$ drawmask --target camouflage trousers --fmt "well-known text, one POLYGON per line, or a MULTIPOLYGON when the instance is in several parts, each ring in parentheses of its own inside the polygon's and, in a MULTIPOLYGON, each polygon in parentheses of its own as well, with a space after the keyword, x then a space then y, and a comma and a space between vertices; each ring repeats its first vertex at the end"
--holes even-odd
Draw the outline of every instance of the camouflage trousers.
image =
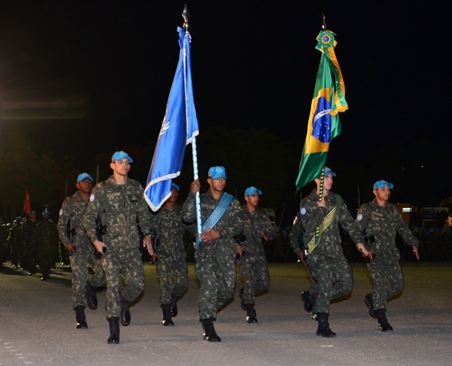
POLYGON ((269 289, 269 277, 268 266, 265 258, 260 257, 246 258, 246 255, 238 260, 238 266, 240 270, 240 275, 244 284, 240 291, 243 304, 255 304, 255 297, 265 294, 269 289))
POLYGON ((79 250, 70 255, 69 258, 72 274, 72 305, 74 309, 77 306, 86 306, 86 288, 90 267, 94 273, 89 283, 95 288, 103 286, 105 283, 105 276, 100 259, 97 261, 92 250, 84 251, 79 250))
POLYGON ((133 247, 114 249, 108 247, 107 251, 102 258, 102 265, 105 272, 107 285, 106 298, 106 306, 105 304, 107 318, 116 317, 120 317, 121 301, 123 299, 129 302, 133 302, 142 292, 144 288, 144 269, 140 252, 138 247, 133 247), (124 280, 124 286, 120 291, 121 281, 122 277, 124 280))
POLYGON ((220 241, 219 243, 203 243, 201 248, 195 253, 197 278, 200 280, 200 288, 198 294, 198 306, 200 319, 205 319, 211 317, 216 317, 216 312, 224 306, 228 304, 233 298, 236 280, 235 257, 235 251, 228 247, 220 241))
POLYGON ((320 255, 318 256, 314 254, 309 256, 305 262, 310 272, 312 278, 310 292, 314 300, 314 304, 313 313, 329 313, 330 300, 331 301, 351 293, 352 289, 352 277, 351 268, 343 255, 333 258, 328 258, 320 255))
POLYGON ((180 299, 188 289, 189 284, 188 275, 188 269, 185 257, 181 256, 180 258, 168 257, 159 257, 156 263, 157 278, 158 278, 160 286, 160 304, 169 304, 180 299))
POLYGON ((403 277, 398 260, 394 257, 381 255, 377 254, 374 260, 370 261, 367 266, 373 282, 374 290, 372 296, 373 298, 374 310, 384 309, 388 300, 403 290, 403 277))

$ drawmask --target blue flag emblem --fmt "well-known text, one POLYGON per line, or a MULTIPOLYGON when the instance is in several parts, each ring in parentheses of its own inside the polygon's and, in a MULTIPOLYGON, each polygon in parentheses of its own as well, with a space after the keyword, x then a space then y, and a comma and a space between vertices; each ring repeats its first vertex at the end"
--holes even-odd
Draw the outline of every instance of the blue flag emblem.
POLYGON ((144 194, 145 199, 153 211, 157 211, 170 196, 172 180, 180 175, 185 155, 185 148, 199 133, 199 129, 194 102, 191 71, 190 52, 190 44, 191 38, 189 32, 178 26, 180 52, 179 59, 169 96, 164 117, 152 161, 144 194))

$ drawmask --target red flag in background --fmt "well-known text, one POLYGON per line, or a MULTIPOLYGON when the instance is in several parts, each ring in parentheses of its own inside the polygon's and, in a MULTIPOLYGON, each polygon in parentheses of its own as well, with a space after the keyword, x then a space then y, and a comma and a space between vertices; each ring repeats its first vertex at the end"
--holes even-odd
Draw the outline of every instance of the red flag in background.
POLYGON ((27 190, 25 194, 25 199, 23 209, 24 215, 27 216, 30 214, 31 210, 30 194, 27 190))

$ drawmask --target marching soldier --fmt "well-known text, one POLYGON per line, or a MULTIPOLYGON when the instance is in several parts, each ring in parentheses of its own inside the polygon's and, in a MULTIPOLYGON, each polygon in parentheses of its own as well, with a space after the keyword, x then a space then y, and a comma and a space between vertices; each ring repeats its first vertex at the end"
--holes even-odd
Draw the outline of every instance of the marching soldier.
POLYGON ((71 196, 66 198, 62 205, 57 226, 59 237, 69 255, 69 259, 72 273, 72 306, 76 314, 76 328, 79 329, 88 327, 86 320, 85 311, 86 304, 92 310, 97 309, 97 304, 96 289, 104 285, 105 281, 105 276, 100 261, 95 259, 94 252, 94 248, 83 226, 83 217, 88 206, 89 200, 93 187, 93 178, 87 173, 82 173, 77 176, 76 183, 77 191, 71 196), (89 268, 93 269, 93 275, 92 280, 88 281, 89 268))
MULTIPOLYGON (((366 257, 371 256, 363 243, 363 237, 350 214, 346 205, 341 197, 331 191, 335 174, 330 168, 324 167, 324 186, 322 199, 320 201, 320 178, 315 178, 316 188, 311 193, 301 201, 301 206, 294 225, 302 225, 304 229, 304 251, 300 248, 298 242, 291 240, 291 245, 298 258, 305 263, 310 272, 312 278, 311 289, 302 293, 302 298, 305 302, 305 309, 313 309, 314 319, 318 321, 318 328, 316 334, 323 337, 333 337, 337 335, 329 328, 329 306, 331 301, 346 295, 352 291, 352 275, 350 267, 343 253, 339 228, 339 224, 347 231, 355 243, 358 250, 366 257)), ((300 232, 301 228, 294 230, 300 232)))
POLYGON ((22 226, 22 228, 20 231, 20 238, 22 250, 22 260, 21 267, 27 271, 30 276, 36 273, 36 254, 37 249, 36 244, 36 235, 37 215, 35 211, 31 211, 26 221, 22 226))
POLYGON ((275 233, 275 229, 268 216, 258 207, 262 191, 255 187, 250 186, 246 189, 244 193, 246 204, 241 211, 240 215, 243 222, 243 233, 239 238, 238 250, 239 258, 237 262, 240 270, 240 274, 244 281, 244 285, 239 291, 239 295, 241 299, 241 306, 242 310, 246 311, 246 319, 247 323, 257 322, 255 307, 255 297, 266 293, 269 289, 269 273, 263 243, 273 239, 275 233))
MULTIPOLYGON (((241 233, 242 227, 238 214, 240 210, 240 203, 224 190, 227 178, 225 168, 221 166, 214 166, 209 169, 207 181, 209 185, 209 190, 200 196, 201 204, 202 230, 201 241, 195 253, 197 276, 200 282, 200 287, 198 295, 198 304, 200 320, 204 331, 203 339, 212 342, 220 342, 221 338, 217 334, 213 323, 217 313, 232 301, 236 278, 235 260, 236 254, 236 245, 234 237, 241 233)), ((182 217, 184 222, 190 224, 194 223, 196 219, 195 202, 195 195, 200 189, 200 180, 194 180, 191 185, 190 192, 182 208, 182 217)))
POLYGON ((159 278, 160 286, 160 302, 163 315, 162 324, 165 326, 174 325, 172 318, 178 315, 177 302, 188 290, 189 283, 188 276, 188 269, 186 261, 186 254, 184 246, 183 236, 185 229, 181 215, 181 206, 177 204, 179 192, 179 186, 173 183, 172 186, 171 195, 164 205, 153 217, 153 247, 155 251, 157 273, 159 278))
POLYGON ((110 167, 113 171, 113 175, 106 180, 96 185, 90 197, 90 201, 84 217, 83 223, 89 237, 99 253, 102 253, 102 263, 106 276, 107 285, 106 300, 106 313, 110 329, 110 334, 107 343, 119 343, 119 321, 124 326, 129 326, 131 319, 130 306, 142 292, 144 287, 144 270, 139 247, 139 228, 144 236, 143 243, 147 248, 150 255, 155 254, 151 250, 152 245, 150 236, 151 230, 151 221, 148 207, 143 197, 143 188, 139 182, 128 177, 133 159, 125 151, 117 151, 112 156, 110 167), (106 228, 101 237, 96 229, 96 221, 106 228), (120 276, 125 275, 125 287, 120 291, 120 276))
POLYGON ((367 264, 374 286, 373 292, 365 295, 365 303, 368 307, 369 315, 377 320, 381 331, 392 331, 393 329, 386 317, 386 302, 402 291, 403 287, 403 279, 399 263, 400 255, 395 242, 396 233, 398 232, 412 249, 417 260, 419 260, 418 240, 403 221, 396 207, 389 202, 391 191, 394 187, 392 183, 379 179, 373 186, 374 200, 361 206, 358 212, 356 221, 360 229, 367 238, 366 243, 369 249, 373 253, 374 259, 367 264))
POLYGON ((55 223, 50 220, 50 213, 46 208, 42 213, 42 219, 36 228, 37 257, 37 260, 41 274, 41 280, 47 280, 49 276, 52 267, 55 265, 56 259, 55 255, 59 244, 58 232, 55 223))

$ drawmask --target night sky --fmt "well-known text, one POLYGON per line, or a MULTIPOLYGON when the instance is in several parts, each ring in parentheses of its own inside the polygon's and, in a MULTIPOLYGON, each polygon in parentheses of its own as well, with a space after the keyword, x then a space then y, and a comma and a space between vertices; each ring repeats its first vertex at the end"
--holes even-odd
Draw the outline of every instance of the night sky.
MULTIPOLYGON (((249 128, 264 128, 290 143, 298 143, 301 153, 320 54, 315 48, 315 38, 320 30, 322 13, 326 13, 327 27, 337 34, 336 52, 345 80, 349 110, 341 115, 342 135, 332 142, 330 152, 331 161, 354 164, 364 170, 374 164, 382 165, 381 178, 393 179, 384 175, 384 161, 400 164, 400 175, 407 174, 405 195, 422 195, 424 203, 431 204, 451 193, 450 115, 452 78, 446 54, 449 47, 447 21, 433 1, 416 0, 412 1, 369 1, 363 2, 329 1, 192 1, 188 3, 191 15, 192 63, 196 104, 201 132, 214 126, 249 128)), ((112 151, 130 145, 149 145, 149 163, 163 116, 167 97, 177 62, 178 50, 176 27, 180 24, 184 1, 2 1, 0 7, 0 148, 6 148, 18 137, 40 151, 50 150, 76 156, 78 160, 89 159, 99 151, 112 151)))

